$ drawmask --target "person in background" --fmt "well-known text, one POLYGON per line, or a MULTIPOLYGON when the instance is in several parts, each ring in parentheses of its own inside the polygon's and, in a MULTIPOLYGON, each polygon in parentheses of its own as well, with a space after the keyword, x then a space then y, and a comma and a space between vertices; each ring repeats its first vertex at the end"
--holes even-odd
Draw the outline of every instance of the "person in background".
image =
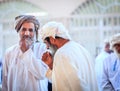
POLYGON ((46 56, 48 61, 51 61, 52 59, 50 53, 47 52, 47 49, 45 44, 41 42, 38 42, 38 31, 40 25, 38 20, 37 20, 35 16, 27 15, 21 15, 15 18, 15 29, 18 33, 20 38, 19 41, 19 43, 14 45, 6 50, 6 51, 3 63, 3 76, 2 87, 2 91, 45 91, 49 90, 47 88, 48 80, 46 83, 46 79, 44 82, 44 78, 45 80, 47 75, 51 70, 50 69, 44 62, 46 62, 46 59, 42 58, 44 54, 46 56), (40 60, 43 59, 45 60, 40 60), (36 40, 37 42, 35 42, 36 40))
POLYGON ((79 44, 71 40, 71 39, 70 35, 69 35, 67 30, 62 23, 57 22, 53 21, 49 22, 42 27, 40 31, 40 34, 44 42, 47 42, 49 45, 49 49, 53 50, 52 51, 53 59, 53 64, 52 77, 51 76, 52 82, 52 91, 96 91, 98 90, 97 85, 97 83, 95 73, 94 64, 92 59, 90 55, 86 49, 84 48, 79 44))
POLYGON ((120 33, 113 35, 110 42, 111 48, 113 49, 113 53, 110 54, 103 62, 103 67, 102 76, 102 80, 100 84, 102 91, 120 91, 120 33))
POLYGON ((0 84, 2 84, 2 55, 0 55, 0 84))
POLYGON ((2 55, 0 55, 0 91, 1 91, 2 87, 2 55))
POLYGON ((106 58, 109 56, 111 52, 112 52, 110 48, 110 44, 109 39, 105 39, 104 42, 103 48, 100 54, 96 57, 95 62, 95 68, 97 79, 97 80, 99 91, 101 91, 100 82, 102 78, 102 67, 103 69, 102 65, 103 67, 103 62, 105 59, 106 58))

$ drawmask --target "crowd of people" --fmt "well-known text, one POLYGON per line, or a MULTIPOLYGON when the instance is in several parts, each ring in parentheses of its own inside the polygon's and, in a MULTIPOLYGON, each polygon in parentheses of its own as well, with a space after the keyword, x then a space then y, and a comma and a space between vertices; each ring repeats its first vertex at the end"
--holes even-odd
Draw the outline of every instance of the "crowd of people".
POLYGON ((40 23, 38 19, 34 16, 30 15, 20 15, 15 18, 15 29, 16 31, 19 35, 19 39, 18 43, 7 49, 3 57, 2 64, 1 62, 2 68, 2 77, 1 75, 2 81, 2 91, 120 91, 120 38, 120 34, 117 34, 112 37, 108 42, 108 40, 104 42, 104 46, 103 50, 96 58, 96 60, 93 59, 88 51, 81 45, 72 40, 71 36, 69 35, 68 31, 63 24, 59 22, 51 21, 47 23, 41 28, 40 27, 40 23), (41 37, 42 41, 38 41, 38 35, 41 37), (111 46, 112 50, 110 48, 111 46))

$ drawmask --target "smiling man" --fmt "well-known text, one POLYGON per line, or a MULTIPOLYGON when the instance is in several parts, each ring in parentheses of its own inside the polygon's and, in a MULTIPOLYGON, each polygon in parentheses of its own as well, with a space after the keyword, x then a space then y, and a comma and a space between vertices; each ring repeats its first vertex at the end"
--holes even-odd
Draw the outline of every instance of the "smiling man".
POLYGON ((37 19, 33 16, 29 15, 24 15, 16 17, 16 23, 15 28, 18 33, 20 38, 19 43, 11 47, 6 51, 5 56, 3 63, 3 78, 2 87, 2 91, 47 91, 47 88, 48 80, 45 80, 45 77, 46 75, 50 70, 48 66, 41 59, 43 59, 42 56, 46 54, 46 57, 51 57, 49 53, 46 53, 47 50, 45 44, 41 43, 43 42, 36 42, 38 43, 34 42, 37 41, 37 34, 39 27, 39 23, 37 19))

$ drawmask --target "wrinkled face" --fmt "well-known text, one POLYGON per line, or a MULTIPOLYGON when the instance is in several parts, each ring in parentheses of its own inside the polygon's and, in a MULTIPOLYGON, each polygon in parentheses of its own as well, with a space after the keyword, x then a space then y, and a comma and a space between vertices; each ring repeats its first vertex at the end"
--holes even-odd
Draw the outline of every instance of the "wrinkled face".
POLYGON ((35 29, 35 27, 33 23, 29 22, 24 22, 26 23, 23 23, 20 29, 19 34, 21 40, 24 39, 28 39, 32 41, 34 41, 35 29))

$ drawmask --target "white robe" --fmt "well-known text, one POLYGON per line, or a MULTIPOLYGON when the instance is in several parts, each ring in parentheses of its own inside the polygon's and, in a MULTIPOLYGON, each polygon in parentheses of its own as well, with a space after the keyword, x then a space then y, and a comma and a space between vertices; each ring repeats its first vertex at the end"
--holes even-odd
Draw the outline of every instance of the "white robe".
POLYGON ((69 42, 65 44, 60 48, 56 51, 54 58, 54 62, 53 66, 52 77, 53 91, 96 91, 98 90, 97 85, 96 78, 95 74, 94 63, 88 52, 81 46, 78 44, 72 41, 69 41, 69 42))
POLYGON ((47 88, 47 84, 46 83, 46 87, 42 87, 43 84, 40 84, 40 80, 43 79, 44 79, 48 69, 48 66, 45 64, 40 60, 43 54, 46 50, 45 51, 45 46, 39 43, 36 43, 34 46, 33 50, 31 49, 27 50, 25 53, 21 53, 23 52, 21 51, 19 45, 15 45, 8 49, 5 55, 5 60, 3 62, 3 76, 2 91, 46 91, 48 90, 43 90, 47 88))
POLYGON ((102 80, 101 85, 102 91, 120 91, 120 59, 113 53, 111 54, 110 55, 110 56, 105 59, 103 63, 103 67, 102 80))
POLYGON ((103 91, 101 89, 100 82, 101 84, 102 75, 103 71, 102 73, 103 69, 102 71, 103 66, 103 62, 105 59, 106 58, 110 55, 110 54, 104 51, 103 51, 96 57, 95 64, 95 68, 97 79, 97 80, 99 91, 103 91))

